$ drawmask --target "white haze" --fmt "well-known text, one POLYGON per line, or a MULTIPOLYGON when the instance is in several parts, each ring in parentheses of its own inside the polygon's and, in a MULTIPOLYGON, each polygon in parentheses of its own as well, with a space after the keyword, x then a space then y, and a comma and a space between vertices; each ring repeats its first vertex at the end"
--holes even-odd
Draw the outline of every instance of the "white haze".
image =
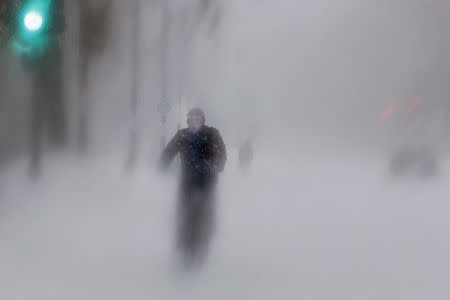
MULTIPOLYGON (((94 63, 92 73, 92 145, 88 157, 82 158, 69 154, 46 153, 43 180, 33 184, 26 177, 26 157, 2 169, 0 176, 2 207, 0 227, 0 299, 27 300, 212 299, 418 300, 448 298, 449 255, 448 181, 446 156, 442 155, 442 176, 426 183, 416 179, 392 180, 388 177, 388 154, 400 143, 430 142, 446 153, 445 122, 437 117, 437 112, 446 108, 445 101, 435 94, 446 95, 446 86, 437 83, 418 88, 423 69, 430 77, 429 82, 439 82, 441 73, 430 66, 445 64, 445 19, 448 6, 445 1, 362 1, 231 0, 221 2, 222 24, 216 31, 208 35, 207 19, 194 30, 189 45, 173 38, 169 76, 169 100, 174 108, 169 115, 168 132, 173 135, 184 111, 180 112, 176 103, 181 93, 187 101, 182 110, 191 105, 201 105, 207 113, 208 122, 223 132, 229 153, 229 160, 220 184, 219 227, 209 263, 204 270, 189 275, 177 273, 172 251, 174 211, 177 184, 175 172, 164 176, 156 172, 160 126, 156 106, 160 99, 159 40, 161 6, 158 1, 146 1, 141 12, 143 28, 139 118, 140 132, 139 164, 133 174, 124 171, 130 125, 129 98, 131 7, 124 1, 115 1, 114 40, 111 51, 94 63), (419 124, 382 123, 379 114, 393 97, 410 98, 419 95, 424 98, 426 117, 419 124), (237 145, 249 132, 257 135, 255 160, 247 175, 237 169, 237 145), (180 74, 185 74, 183 91, 176 90, 180 74), (410 128, 418 128, 418 135, 405 135, 410 128)), ((174 1, 171 10, 175 28, 183 28, 182 16, 192 18, 197 10, 182 10, 196 1, 174 1)))

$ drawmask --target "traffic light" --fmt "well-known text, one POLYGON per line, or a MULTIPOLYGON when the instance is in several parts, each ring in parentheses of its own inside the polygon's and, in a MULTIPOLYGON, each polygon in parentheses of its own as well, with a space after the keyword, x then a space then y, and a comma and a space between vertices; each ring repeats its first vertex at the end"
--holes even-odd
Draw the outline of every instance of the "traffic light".
POLYGON ((58 40, 60 34, 63 30, 64 16, 62 6, 63 0, 21 0, 17 12, 13 47, 16 52, 21 54, 35 57, 43 54, 52 43, 58 40))
POLYGON ((40 12, 36 11, 30 11, 25 15, 24 20, 24 25, 26 30, 31 32, 35 32, 41 30, 43 26, 44 18, 40 12))
POLYGON ((18 31, 17 33, 22 41, 29 42, 41 37, 41 36, 45 34, 46 28, 48 24, 49 11, 51 7, 53 0, 23 0, 21 7, 18 13, 18 31))

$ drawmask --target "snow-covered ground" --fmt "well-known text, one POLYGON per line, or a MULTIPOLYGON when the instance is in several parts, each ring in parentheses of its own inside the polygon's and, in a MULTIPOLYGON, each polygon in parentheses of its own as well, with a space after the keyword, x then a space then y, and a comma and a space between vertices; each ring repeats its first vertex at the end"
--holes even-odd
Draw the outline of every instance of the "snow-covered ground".
POLYGON ((149 164, 144 164, 132 175, 125 173, 119 156, 113 155, 83 160, 61 157, 52 159, 41 182, 32 184, 26 180, 24 164, 18 163, 1 174, 0 265, 0 300, 34 300, 199 299, 286 299, 399 300, 448 299, 450 292, 447 280, 450 274, 449 187, 445 178, 429 183, 392 182, 385 177, 382 162, 340 161, 317 157, 302 157, 295 161, 268 155, 257 157, 251 170, 246 175, 239 172, 232 152, 227 170, 222 178, 219 209, 220 224, 210 262, 203 271, 190 274, 178 274, 172 249, 176 177, 171 175, 160 176, 149 164))

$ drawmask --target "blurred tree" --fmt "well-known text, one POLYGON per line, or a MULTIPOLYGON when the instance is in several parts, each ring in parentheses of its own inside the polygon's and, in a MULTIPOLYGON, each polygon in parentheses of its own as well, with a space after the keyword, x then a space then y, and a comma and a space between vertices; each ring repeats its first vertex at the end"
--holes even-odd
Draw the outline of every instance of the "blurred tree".
POLYGON ((88 146, 89 114, 89 101, 87 95, 89 88, 89 67, 93 60, 105 50, 111 38, 111 34, 110 30, 111 26, 112 0, 107 0, 102 2, 90 0, 79 0, 79 24, 80 28, 79 61, 79 117, 78 127, 80 151, 85 152, 88 146))
POLYGON ((221 25, 223 13, 220 0, 199 0, 199 21, 202 22, 206 19, 208 31, 211 34, 215 33, 221 25))
POLYGON ((133 24, 131 32, 132 39, 131 44, 132 53, 131 72, 131 85, 130 114, 132 125, 130 128, 130 133, 129 148, 125 166, 129 170, 133 170, 136 166, 138 155, 138 150, 140 141, 139 132, 139 122, 138 118, 140 83, 140 66, 141 62, 140 57, 141 51, 140 53, 141 29, 141 0, 133 0, 133 24))

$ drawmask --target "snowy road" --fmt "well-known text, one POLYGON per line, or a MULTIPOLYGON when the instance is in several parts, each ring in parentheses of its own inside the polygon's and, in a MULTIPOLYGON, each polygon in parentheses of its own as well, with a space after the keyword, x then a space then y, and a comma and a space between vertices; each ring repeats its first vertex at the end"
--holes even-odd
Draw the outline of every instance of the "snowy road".
POLYGON ((173 176, 160 177, 144 164, 133 177, 124 173, 115 156, 82 162, 55 159, 54 165, 47 169, 45 178, 38 186, 25 181, 22 165, 13 166, 1 176, 2 219, 0 225, 0 300, 35 300, 198 299, 238 299, 399 300, 448 299, 450 295, 447 279, 450 274, 449 187, 447 179, 412 186, 404 182, 396 183, 386 180, 381 164, 362 162, 340 162, 316 158, 303 158, 294 162, 268 156, 258 157, 249 173, 245 176, 238 171, 232 156, 221 184, 220 225, 210 263, 205 270, 189 277, 177 273, 172 258, 173 211, 176 182, 173 176))

